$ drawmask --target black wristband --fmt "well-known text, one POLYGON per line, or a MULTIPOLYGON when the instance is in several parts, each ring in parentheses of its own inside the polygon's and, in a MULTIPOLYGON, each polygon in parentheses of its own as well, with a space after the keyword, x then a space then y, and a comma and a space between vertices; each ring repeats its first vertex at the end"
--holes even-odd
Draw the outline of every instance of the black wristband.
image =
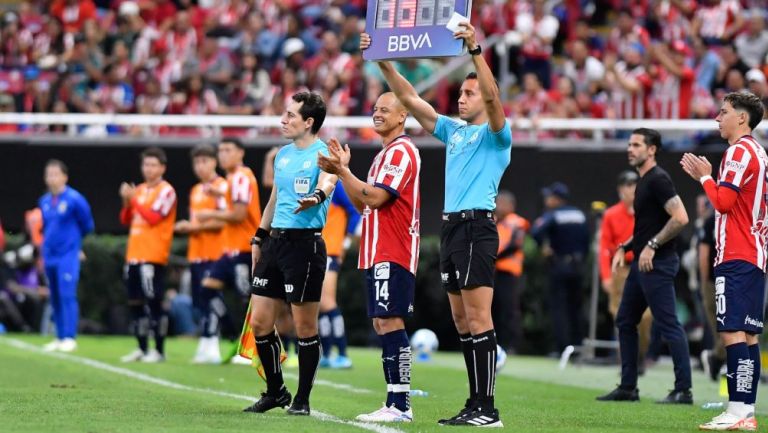
POLYGON ((482 49, 480 45, 478 44, 474 49, 468 50, 468 53, 473 56, 478 55, 482 53, 482 49))
POLYGON ((648 247, 655 251, 656 250, 658 250, 660 246, 657 239, 656 238, 652 238, 654 239, 649 240, 647 244, 648 247))
POLYGON ((260 246, 262 245, 262 239, 258 238, 259 237, 253 236, 250 242, 251 246, 255 245, 260 246))
POLYGON ((259 227, 256 232, 254 236, 257 238, 258 238, 263 241, 265 239, 269 236, 269 231, 260 227, 259 227))
POLYGON ((319 204, 326 200, 327 196, 325 192, 321 189, 317 188, 312 195, 318 198, 318 204, 319 204))

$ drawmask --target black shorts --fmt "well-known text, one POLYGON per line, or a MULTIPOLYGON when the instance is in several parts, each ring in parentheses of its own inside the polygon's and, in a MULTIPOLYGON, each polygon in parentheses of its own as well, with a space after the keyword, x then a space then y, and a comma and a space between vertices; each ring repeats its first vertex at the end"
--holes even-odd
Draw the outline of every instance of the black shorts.
POLYGON ((242 252, 234 254, 224 254, 212 264, 209 271, 205 276, 222 282, 227 286, 235 288, 241 295, 248 295, 250 292, 250 277, 252 256, 250 252, 242 252))
POLYGON ((149 301, 156 300, 162 302, 164 296, 166 279, 165 278, 166 266, 152 263, 140 263, 138 264, 126 264, 124 271, 124 277, 129 301, 149 301))
POLYGON ((262 245, 261 257, 255 268, 251 294, 285 300, 290 303, 309 302, 319 302, 326 270, 326 247, 319 230, 314 231, 298 230, 279 231, 285 235, 281 237, 270 236, 262 245))
POLYGON ((415 283, 415 276, 405 268, 394 262, 380 262, 365 270, 367 293, 367 312, 369 318, 380 317, 409 317, 413 315, 413 310, 415 283))
POLYGON ((440 261, 441 280, 444 289, 448 292, 457 292, 462 289, 483 286, 493 287, 496 257, 498 251, 499 239, 496 225, 492 219, 487 217, 460 221, 443 221, 441 232, 440 261))

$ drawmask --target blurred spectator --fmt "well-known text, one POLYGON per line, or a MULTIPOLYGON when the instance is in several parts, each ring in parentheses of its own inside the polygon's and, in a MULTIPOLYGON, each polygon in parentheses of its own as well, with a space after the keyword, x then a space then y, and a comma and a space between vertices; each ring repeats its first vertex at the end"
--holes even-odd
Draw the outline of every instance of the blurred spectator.
POLYGON ((763 64, 768 50, 768 32, 765 28, 765 17, 763 13, 755 11, 747 25, 747 30, 736 37, 734 44, 740 59, 747 65, 752 68, 756 68, 763 64))
POLYGON ((43 82, 39 80, 40 76, 40 70, 35 66, 28 66, 24 72, 24 85, 21 93, 15 95, 15 111, 20 112, 27 112, 34 113, 50 111, 50 95, 48 91, 49 85, 47 82, 43 82))
POLYGON ((693 48, 693 65, 696 77, 696 86, 708 94, 710 94, 710 90, 713 86, 719 70, 721 61, 720 57, 712 50, 708 47, 699 39, 694 39, 692 44, 693 48))
POLYGON ((580 108, 576 100, 576 93, 573 82, 570 78, 563 76, 557 79, 556 87, 548 93, 547 105, 548 105, 547 111, 551 113, 553 117, 560 118, 572 118, 581 117, 580 108))
POLYGON ((104 81, 96 87, 91 96, 91 104, 87 112, 96 113, 127 113, 133 110, 134 102, 134 94, 131 85, 126 82, 121 78, 121 74, 119 68, 113 64, 107 64, 103 69, 104 81))
POLYGON ((168 32, 165 37, 166 45, 171 59, 177 61, 182 62, 186 59, 192 58, 196 55, 198 42, 197 33, 191 24, 189 12, 182 10, 177 13, 172 31, 168 32))
POLYGON ((766 82, 766 76, 761 70, 757 69, 751 69, 746 75, 747 86, 748 90, 762 99, 764 106, 768 101, 768 85, 766 82))
POLYGON ((522 38, 522 46, 521 53, 523 58, 522 73, 525 74, 531 72, 536 74, 545 90, 551 87, 551 58, 553 51, 552 43, 557 35, 559 27, 559 21, 545 10, 546 4, 545 0, 533 0, 533 7, 532 12, 519 14, 516 18, 517 30, 522 38))
POLYGON ((607 49, 615 53, 623 54, 630 49, 636 49, 639 44, 643 51, 647 49, 650 43, 650 37, 647 30, 638 24, 630 9, 625 9, 619 10, 614 28, 610 32, 607 49))
POLYGON ((652 13, 648 20, 647 27, 658 30, 652 36, 657 39, 660 39, 666 42, 670 42, 687 39, 691 31, 691 27, 690 18, 693 14, 696 8, 696 0, 663 0, 659 1, 654 1, 651 9, 652 13))
POLYGON ((64 31, 68 33, 78 33, 83 32, 86 22, 93 20, 94 22, 97 17, 95 5, 92 0, 53 0, 50 9, 51 14, 62 22, 64 27, 64 31))
MULTIPOLYGON (((14 98, 10 95, 5 93, 0 93, 0 112, 5 113, 11 113, 16 111, 15 106, 14 98)), ((0 124, 0 134, 8 134, 17 133, 19 130, 19 125, 15 124, 0 124)))
POLYGON ((185 80, 178 83, 178 89, 171 97, 168 114, 217 114, 219 109, 219 102, 214 92, 210 89, 205 89, 203 83, 202 77, 198 74, 194 74, 185 80))
POLYGON ((743 76, 747 73, 750 67, 739 58, 735 48, 732 44, 728 44, 721 47, 718 52, 721 60, 714 89, 726 87, 726 78, 731 70, 736 70, 743 76))
POLYGON ((605 72, 605 67, 598 59, 590 55, 586 43, 581 40, 575 40, 571 43, 570 50, 570 59, 565 61, 563 75, 572 80, 574 86, 574 90, 580 92, 596 93, 597 89, 604 78, 605 72))
POLYGON ((513 104, 513 116, 535 119, 544 116, 548 115, 548 95, 546 90, 542 86, 537 75, 533 73, 526 73, 523 77, 523 91, 517 95, 513 104))
POLYGON ((230 81, 234 70, 234 66, 228 53, 220 49, 218 37, 213 33, 208 32, 205 37, 200 47, 199 57, 189 57, 183 67, 183 75, 189 75, 196 72, 201 74, 207 87, 214 91, 217 97, 221 99, 225 98, 226 88, 230 81))
POLYGON ((670 45, 671 51, 663 44, 654 44, 650 46, 650 53, 652 58, 661 64, 653 69, 656 73, 652 73, 653 83, 651 102, 651 114, 652 118, 669 119, 685 119, 690 117, 690 104, 692 96, 695 73, 686 63, 686 58, 691 54, 690 50, 683 41, 675 41, 670 45))
POLYGON ((33 40, 32 49, 29 60, 44 69, 52 69, 62 61, 65 54, 71 50, 74 44, 74 39, 72 34, 65 34, 60 19, 53 17, 46 17, 41 32, 37 33, 33 40))
POLYGON ((605 40, 591 27, 587 18, 580 18, 575 24, 572 41, 578 40, 583 42, 587 47, 590 55, 597 58, 601 58, 606 46, 605 40))
POLYGON ((351 79, 354 66, 351 55, 341 51, 338 35, 332 31, 329 30, 322 33, 322 46, 320 51, 312 58, 307 61, 308 73, 306 84, 311 88, 321 88, 328 74, 336 74, 341 85, 344 86, 348 85, 351 79))
POLYGON ((624 60, 618 61, 613 53, 607 53, 604 61, 606 68, 606 76, 604 86, 610 94, 610 102, 607 114, 608 118, 631 119, 641 119, 647 117, 650 92, 651 94, 652 82, 650 77, 642 63, 644 51, 643 46, 639 43, 635 43, 627 48, 623 56, 624 60))
POLYGON ((11 330, 26 332, 38 329, 44 315, 44 311, 49 292, 44 282, 44 278, 36 265, 38 251, 31 243, 26 243, 16 250, 6 252, 3 256, 3 260, 10 272, 2 277, 6 279, 0 282, 0 321, 8 325, 11 330))
POLYGON ((735 35, 740 31, 744 23, 741 7, 738 0, 702 0, 698 6, 694 15, 691 26, 692 37, 697 38, 701 38, 704 43, 709 46, 715 46, 724 45, 730 43, 735 35))
POLYGON ((258 11, 254 11, 249 14, 246 21, 246 25, 242 32, 239 34, 238 39, 235 45, 240 49, 242 53, 250 53, 254 54, 262 59, 266 59, 269 63, 267 67, 271 66, 273 57, 276 53, 279 40, 277 35, 266 27, 263 15, 258 11))
POLYGON ((11 69, 24 67, 28 62, 27 55, 33 43, 33 38, 30 32, 20 27, 18 15, 14 12, 4 12, 2 19, 0 37, 0 65, 5 68, 11 69))

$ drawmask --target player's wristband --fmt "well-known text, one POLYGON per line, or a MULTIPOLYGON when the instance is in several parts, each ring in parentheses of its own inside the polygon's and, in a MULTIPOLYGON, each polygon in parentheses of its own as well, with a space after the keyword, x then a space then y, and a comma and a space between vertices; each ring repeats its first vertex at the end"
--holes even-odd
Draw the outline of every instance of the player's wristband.
POLYGON ((712 176, 710 175, 704 175, 706 176, 702 176, 699 180, 702 185, 708 180, 713 180, 712 176))
POLYGON ((260 247, 262 244, 262 239, 258 238, 259 237, 253 236, 250 242, 251 246, 253 246, 255 245, 260 247))
POLYGON ((269 235, 269 231, 260 227, 259 227, 256 232, 254 236, 251 240, 251 245, 256 245, 261 246, 262 243, 264 239, 266 239, 269 235))
POLYGON ((321 189, 317 188, 312 195, 318 199, 318 204, 319 204, 326 200, 327 196, 325 192, 321 189))

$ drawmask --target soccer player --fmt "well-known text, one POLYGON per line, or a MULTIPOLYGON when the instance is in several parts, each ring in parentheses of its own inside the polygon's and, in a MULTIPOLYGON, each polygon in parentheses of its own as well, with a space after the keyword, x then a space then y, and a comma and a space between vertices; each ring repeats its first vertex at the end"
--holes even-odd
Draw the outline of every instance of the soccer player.
POLYGON ((252 240, 253 276, 251 328, 255 336, 256 347, 266 375, 267 389, 256 403, 244 411, 262 413, 274 408, 290 405, 287 413, 291 415, 310 415, 310 396, 320 357, 320 342, 318 334, 319 305, 326 265, 326 250, 321 235, 337 176, 322 172, 317 165, 318 153, 328 154, 327 145, 317 137, 326 115, 325 101, 316 93, 300 92, 293 95, 281 118, 283 137, 293 142, 282 147, 276 156, 274 168, 274 185, 260 225, 252 240), (298 341, 299 377, 296 396, 291 403, 291 395, 285 387, 279 359, 280 343, 274 328, 279 313, 285 301, 290 303, 298 341))
POLYGON ((319 332, 322 349, 322 354, 319 365, 323 368, 343 369, 352 367, 352 363, 346 352, 347 344, 344 320, 337 303, 337 293, 338 277, 346 246, 346 238, 354 234, 360 219, 360 215, 350 200, 341 182, 337 182, 328 212, 327 222, 322 232, 323 239, 326 245, 327 257, 326 271, 320 303, 319 332), (336 358, 330 358, 333 345, 338 351, 336 358))
MULTIPOLYGON (((227 174, 226 209, 209 209, 201 210, 196 213, 196 218, 202 222, 216 221, 224 223, 223 233, 223 254, 213 265, 202 281, 202 299, 203 311, 202 332, 194 362, 199 363, 220 363, 219 334, 222 320, 227 317, 227 310, 222 291, 225 285, 236 288, 243 297, 247 297, 250 292, 250 282, 251 258, 249 240, 259 226, 261 219, 261 212, 257 181, 252 171, 243 164, 245 150, 241 141, 236 138, 223 138, 218 147, 218 158, 220 166, 227 174)), ((210 193, 217 194, 217 190, 210 189, 210 193)))
MULTIPOLYGON (((496 197, 501 176, 510 162, 511 128, 505 117, 497 85, 476 41, 474 26, 465 21, 453 37, 463 39, 471 55, 476 71, 467 76, 461 87, 458 105, 461 122, 439 115, 431 105, 420 97, 411 84, 401 76, 390 62, 378 62, 379 67, 392 91, 424 129, 446 144, 445 196, 441 242, 441 275, 443 286, 447 292, 454 322, 460 337, 469 380, 469 396, 460 412, 451 418, 438 421, 440 424, 497 427, 503 426, 494 403, 495 379, 495 365, 497 345, 491 314, 495 262, 499 239, 493 218, 496 197)), ((370 45, 370 36, 362 33, 360 47, 366 50, 370 45)))
POLYGON ((166 171, 167 159, 165 152, 161 148, 151 147, 141 153, 141 170, 145 182, 136 186, 125 182, 121 184, 119 192, 123 202, 119 221, 130 228, 127 245, 125 279, 128 292, 128 300, 131 316, 131 326, 138 342, 138 348, 120 359, 124 362, 133 362, 138 361, 152 363, 165 361, 164 340, 168 330, 168 316, 162 305, 165 289, 165 275, 173 234, 177 202, 175 190, 163 177, 166 171), (152 352, 148 350, 148 338, 151 329, 155 339, 155 348, 152 352))
POLYGON ((94 230, 94 223, 90 207, 86 199, 77 191, 67 185, 68 177, 68 167, 61 161, 53 159, 48 161, 45 168, 45 182, 49 192, 39 199, 39 207, 42 212, 44 239, 42 245, 42 254, 45 272, 48 279, 57 338, 43 347, 47 351, 58 350, 64 352, 70 352, 76 349, 77 345, 75 340, 78 326, 79 308, 77 297, 77 289, 80 272, 80 257, 82 238, 94 230))
POLYGON ((221 220, 209 219, 203 223, 197 218, 197 213, 204 210, 223 210, 227 209, 226 195, 228 188, 226 180, 216 173, 217 160, 216 150, 212 145, 205 144, 194 147, 190 153, 194 172, 199 181, 190 191, 189 198, 189 220, 179 220, 174 227, 176 233, 189 235, 187 258, 190 264, 192 300, 197 314, 202 314, 204 307, 202 301, 202 281, 205 274, 210 271, 213 262, 222 256, 222 242, 221 235, 224 224, 221 220))
POLYGON ((412 354, 403 319, 412 315, 416 272, 419 248, 419 220, 420 200, 419 191, 421 160, 418 150, 404 131, 407 112, 392 92, 386 92, 379 97, 373 109, 374 130, 381 136, 383 149, 376 156, 369 170, 366 183, 353 176, 348 166, 351 156, 348 145, 342 148, 336 139, 331 139, 329 148, 332 158, 319 157, 319 165, 327 172, 338 174, 352 201, 363 214, 363 222, 358 267, 365 270, 368 295, 367 312, 382 343, 382 362, 387 383, 387 400, 383 407, 371 413, 358 415, 357 420, 369 422, 412 422, 413 416, 409 400, 412 354))
POLYGON ((698 427, 703 430, 757 430, 755 406, 761 366, 758 338, 763 329, 765 271, 766 267, 766 238, 768 234, 766 195, 768 188, 766 173, 768 158, 764 149, 751 135, 764 116, 764 107, 759 97, 746 91, 726 95, 717 118, 721 137, 727 140, 729 145, 721 162, 717 182, 712 179, 712 167, 706 158, 686 153, 680 161, 684 171, 700 182, 715 211, 716 255, 714 265, 717 328, 726 350, 729 403, 726 411, 698 427))
POLYGON ((680 262, 676 250, 675 239, 688 222, 688 215, 668 173, 656 164, 656 156, 662 145, 660 133, 652 129, 640 128, 633 131, 629 138, 628 149, 628 163, 637 170, 640 177, 636 187, 634 200, 635 224, 632 237, 618 247, 612 261, 614 271, 625 263, 625 252, 632 251, 635 258, 630 267, 616 319, 619 336, 621 363, 621 381, 619 387, 607 394, 596 398, 600 401, 639 401, 639 392, 637 388, 638 368, 638 326, 645 310, 649 307, 663 339, 668 343, 674 366, 675 379, 674 388, 665 399, 657 402, 668 404, 692 404, 690 356, 686 334, 676 315, 674 281, 680 262))

